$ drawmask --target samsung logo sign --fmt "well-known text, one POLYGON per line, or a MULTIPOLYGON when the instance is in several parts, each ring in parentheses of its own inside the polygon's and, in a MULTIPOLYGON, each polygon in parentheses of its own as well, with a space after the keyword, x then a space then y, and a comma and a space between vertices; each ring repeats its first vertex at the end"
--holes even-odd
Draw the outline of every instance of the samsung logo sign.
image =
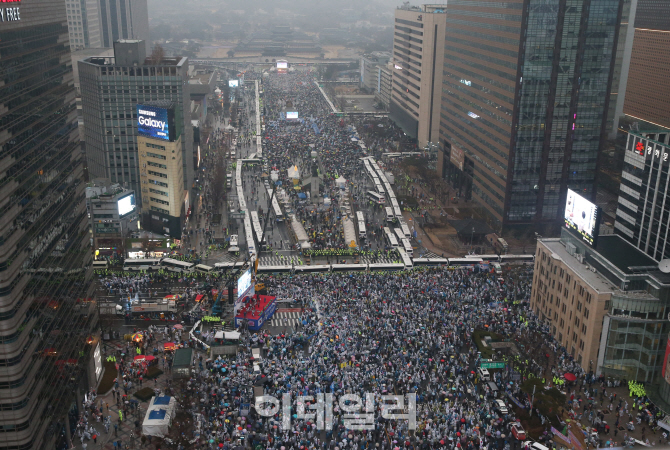
POLYGON ((167 124, 163 121, 160 121, 149 118, 147 118, 140 116, 139 119, 139 123, 140 125, 144 125, 155 128, 160 128, 162 132, 163 131, 165 130, 165 125, 167 124))

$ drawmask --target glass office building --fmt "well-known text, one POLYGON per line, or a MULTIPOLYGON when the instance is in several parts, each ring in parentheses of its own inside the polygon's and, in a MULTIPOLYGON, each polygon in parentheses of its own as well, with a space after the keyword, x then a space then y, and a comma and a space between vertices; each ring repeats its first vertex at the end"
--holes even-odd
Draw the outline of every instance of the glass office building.
POLYGON ((83 162, 79 140, 65 3, 43 0, 33 0, 19 3, 2 3, 4 21, 0 30, 0 96, 2 103, 0 110, 0 291, 0 449, 49 449, 67 438, 68 417, 77 418, 80 395, 97 382, 96 374, 87 370, 98 341, 93 332, 97 325, 97 310, 92 302, 87 301, 92 295, 88 226, 84 195, 83 162))
POLYGON ((484 13, 478 0, 452 0, 447 7, 441 125, 441 138, 448 156, 454 146, 465 155, 463 164, 447 164, 446 175, 465 187, 466 195, 479 203, 496 229, 508 225, 555 221, 560 217, 568 186, 588 197, 594 194, 596 165, 608 104, 621 4, 614 0, 568 0, 488 2, 484 13))

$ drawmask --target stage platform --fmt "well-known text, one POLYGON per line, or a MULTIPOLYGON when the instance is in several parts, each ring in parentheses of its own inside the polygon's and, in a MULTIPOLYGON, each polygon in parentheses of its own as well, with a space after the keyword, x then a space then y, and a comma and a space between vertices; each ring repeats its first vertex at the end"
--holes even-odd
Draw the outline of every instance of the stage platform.
POLYGON ((271 319, 276 310, 276 297, 264 295, 255 295, 251 297, 247 297, 245 302, 238 312, 235 317, 235 328, 236 328, 246 321, 250 330, 255 331, 259 330, 263 324, 271 319))

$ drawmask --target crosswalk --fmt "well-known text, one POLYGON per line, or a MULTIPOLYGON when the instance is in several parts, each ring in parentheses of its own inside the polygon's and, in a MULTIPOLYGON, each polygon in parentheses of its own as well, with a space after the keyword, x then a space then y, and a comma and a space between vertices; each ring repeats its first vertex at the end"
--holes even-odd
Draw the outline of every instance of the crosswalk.
POLYGON ((363 263, 393 263, 394 261, 384 256, 377 257, 361 256, 360 258, 360 262, 363 263))
POLYGON ((292 311, 287 312, 281 311, 277 311, 273 316, 270 322, 270 326, 280 327, 281 326, 286 326, 295 327, 300 324, 300 318, 301 314, 300 312, 292 311))
POLYGON ((282 258, 278 256, 260 256, 259 261, 259 265, 264 266, 289 266, 292 264, 296 265, 300 265, 301 261, 300 257, 294 256, 285 256, 282 258))

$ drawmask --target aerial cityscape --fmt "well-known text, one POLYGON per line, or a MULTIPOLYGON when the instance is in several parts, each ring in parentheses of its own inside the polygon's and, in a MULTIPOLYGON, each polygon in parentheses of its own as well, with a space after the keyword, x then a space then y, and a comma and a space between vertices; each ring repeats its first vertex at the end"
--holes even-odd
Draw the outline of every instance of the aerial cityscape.
POLYGON ((3 0, 0 4, 0 149, 0 450, 191 450, 575 450, 670 447, 670 0, 453 0, 429 4, 384 0, 281 1, 72 0, 3 0))

